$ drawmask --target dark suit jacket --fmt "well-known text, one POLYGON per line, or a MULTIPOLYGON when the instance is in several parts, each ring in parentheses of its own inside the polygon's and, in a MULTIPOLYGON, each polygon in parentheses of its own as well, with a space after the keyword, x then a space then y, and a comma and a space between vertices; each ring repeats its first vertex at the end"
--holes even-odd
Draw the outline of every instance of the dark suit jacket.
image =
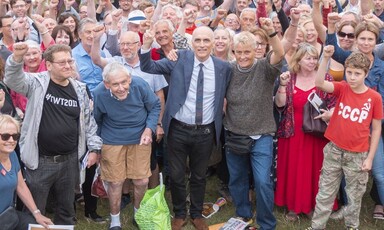
MULTIPOLYGON (((150 52, 144 54, 140 54, 140 67, 142 71, 154 74, 170 74, 169 89, 163 119, 163 123, 165 134, 167 135, 169 131, 169 126, 171 120, 184 104, 187 96, 193 71, 194 61, 194 55, 193 51, 187 50, 178 51, 178 60, 174 62, 164 58, 158 61, 153 61, 150 56, 150 52)), ((229 83, 232 73, 232 69, 229 63, 223 61, 217 58, 212 57, 214 65, 215 77, 215 91, 214 114, 214 119, 216 135, 216 141, 219 142, 220 134, 222 128, 223 108, 224 99, 227 87, 229 83)))

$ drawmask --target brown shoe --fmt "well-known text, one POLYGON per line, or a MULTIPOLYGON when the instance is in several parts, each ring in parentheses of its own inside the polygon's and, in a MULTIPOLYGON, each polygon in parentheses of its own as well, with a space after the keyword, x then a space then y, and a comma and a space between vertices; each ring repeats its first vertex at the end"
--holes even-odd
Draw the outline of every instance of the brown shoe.
POLYGON ((203 218, 197 218, 195 219, 191 219, 191 222, 197 230, 209 230, 208 226, 203 218))
POLYGON ((171 223, 172 229, 173 230, 181 230, 183 226, 185 226, 187 222, 186 221, 185 219, 177 218, 173 218, 171 223))

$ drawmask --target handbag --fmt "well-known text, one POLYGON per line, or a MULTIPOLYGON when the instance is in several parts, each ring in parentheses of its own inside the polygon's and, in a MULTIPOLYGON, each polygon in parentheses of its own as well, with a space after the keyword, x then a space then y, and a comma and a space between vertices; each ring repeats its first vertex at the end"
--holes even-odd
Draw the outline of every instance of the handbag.
POLYGON ((108 198, 107 189, 108 191, 107 184, 102 181, 100 174, 100 166, 98 166, 96 170, 95 174, 91 188, 91 195, 95 197, 104 198, 108 198))
POLYGON ((245 155, 249 154, 254 143, 254 141, 250 136, 237 134, 232 132, 228 130, 226 130, 225 135, 225 145, 231 152, 232 153, 239 155, 245 155))
POLYGON ((0 223, 1 229, 13 230, 14 229, 17 227, 19 220, 17 213, 17 212, 13 206, 9 206, 8 208, 1 213, 0 214, 0 223))
POLYGON ((324 137, 324 134, 327 127, 327 124, 321 119, 315 119, 313 118, 321 114, 316 110, 316 109, 311 103, 309 100, 305 105, 303 109, 303 122, 302 129, 304 133, 310 134, 319 137, 324 137))

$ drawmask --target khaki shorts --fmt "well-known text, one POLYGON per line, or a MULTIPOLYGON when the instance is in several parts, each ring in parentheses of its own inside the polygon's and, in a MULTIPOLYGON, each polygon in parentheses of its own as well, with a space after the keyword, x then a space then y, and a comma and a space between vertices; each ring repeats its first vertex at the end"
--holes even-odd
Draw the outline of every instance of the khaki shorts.
POLYGON ((136 144, 130 145, 105 145, 105 143, 102 147, 101 162, 100 160, 101 168, 101 179, 110 182, 117 182, 122 181, 128 178, 131 179, 143 179, 151 177, 150 165, 151 145, 140 145, 136 144))

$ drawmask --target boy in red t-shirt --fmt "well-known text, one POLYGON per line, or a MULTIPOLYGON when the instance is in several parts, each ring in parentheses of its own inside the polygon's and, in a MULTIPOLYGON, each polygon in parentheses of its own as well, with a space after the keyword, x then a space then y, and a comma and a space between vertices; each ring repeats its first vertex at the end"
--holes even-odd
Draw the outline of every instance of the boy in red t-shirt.
POLYGON ((348 204, 344 210, 344 214, 345 224, 348 230, 358 229, 362 197, 365 192, 368 179, 368 171, 372 168, 372 163, 378 144, 381 132, 381 120, 383 117, 383 112, 382 99, 380 94, 366 86, 364 82, 370 67, 370 61, 367 56, 360 52, 352 53, 345 62, 345 73, 347 82, 332 82, 324 81, 325 72, 327 64, 334 51, 334 46, 326 46, 324 49, 323 58, 319 67, 316 78, 316 86, 320 89, 337 97, 337 103, 325 135, 330 141, 324 148, 324 157, 322 170, 319 183, 319 189, 316 199, 316 205, 310 229, 325 229, 329 217, 331 213, 335 198, 343 175, 345 176, 346 182, 346 191, 348 199, 348 204))

